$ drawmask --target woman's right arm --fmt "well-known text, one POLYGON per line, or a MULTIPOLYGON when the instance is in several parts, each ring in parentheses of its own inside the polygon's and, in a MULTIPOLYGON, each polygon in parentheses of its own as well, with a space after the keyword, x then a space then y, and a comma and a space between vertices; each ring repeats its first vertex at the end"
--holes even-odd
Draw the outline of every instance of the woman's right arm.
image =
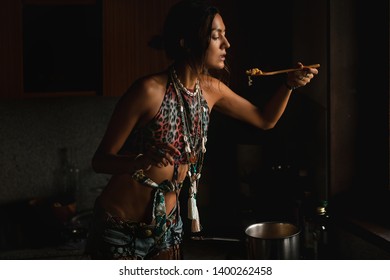
POLYGON ((131 155, 118 155, 119 151, 134 128, 138 123, 148 116, 150 111, 153 111, 154 100, 157 95, 152 93, 153 89, 149 86, 150 82, 144 81, 137 81, 120 99, 116 105, 104 135, 92 159, 92 167, 96 173, 117 174, 132 173, 139 169, 147 168, 149 164, 144 157, 137 154, 131 155))

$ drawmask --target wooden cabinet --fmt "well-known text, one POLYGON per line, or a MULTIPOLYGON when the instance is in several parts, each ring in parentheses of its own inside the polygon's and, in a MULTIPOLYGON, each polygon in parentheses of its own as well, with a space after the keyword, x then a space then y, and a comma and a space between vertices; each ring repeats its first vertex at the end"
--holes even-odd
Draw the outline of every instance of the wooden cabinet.
POLYGON ((154 50, 148 46, 149 39, 161 32, 163 21, 170 6, 178 0, 149 0, 151 1, 135 0, 131 1, 119 0, 6 0, 1 4, 0 15, 2 21, 0 32, 0 58, 2 62, 0 68, 0 98, 19 98, 79 95, 93 95, 120 96, 136 78, 146 74, 159 71, 170 64, 163 51, 154 50))
POLYGON ((21 97, 23 90, 23 81, 22 50, 22 5, 20 1, 10 0, 4 0, 1 5, 0 12, 0 62, 0 97, 21 97))
POLYGON ((119 96, 125 91, 134 80, 143 75, 155 72, 160 71, 169 64, 164 52, 155 50, 149 47, 148 43, 154 35, 161 33, 164 20, 169 9, 178 0, 156 0, 150 1, 138 0, 134 1, 118 0, 103 0, 103 72, 103 94, 109 96, 119 96))

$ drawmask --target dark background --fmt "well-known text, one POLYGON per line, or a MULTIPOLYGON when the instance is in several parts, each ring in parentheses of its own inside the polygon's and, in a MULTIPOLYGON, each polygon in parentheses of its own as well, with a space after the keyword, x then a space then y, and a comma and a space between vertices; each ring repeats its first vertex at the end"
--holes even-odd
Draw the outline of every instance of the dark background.
MULTIPOLYGON (((350 0, 338 1, 242 1, 214 1, 221 9, 231 46, 228 59, 231 67, 230 85, 239 94, 261 107, 283 80, 283 76, 255 78, 252 87, 248 86, 244 70, 255 67, 270 70, 293 67, 298 60, 306 64, 321 63, 320 74, 306 87, 295 92, 283 117, 272 131, 261 131, 213 112, 205 165, 199 192, 199 204, 202 223, 208 234, 238 236, 249 222, 275 219, 296 220, 296 203, 304 188, 311 190, 315 201, 329 199, 333 216, 340 220, 339 243, 348 246, 339 250, 351 259, 378 256, 372 248, 356 252, 363 245, 349 236, 349 232, 380 248, 388 248, 389 220, 389 196, 389 15, 389 2, 384 1, 375 5, 350 0), (382 230, 373 234, 372 222, 382 230), (363 223, 350 223, 350 216, 363 223)), ((97 194, 107 180, 107 176, 95 174, 90 167, 90 159, 100 140, 115 103, 132 81, 143 75, 160 70, 169 64, 162 52, 148 48, 148 41, 161 31, 162 22, 171 4, 177 1, 74 0, 70 1, 27 0, 23 1, 5 0, 0 11, 0 99, 0 168, 0 196, 2 225, 0 249, 7 250, 32 246, 38 247, 57 240, 57 218, 52 216, 51 207, 62 191, 58 178, 62 163, 60 154, 64 148, 74 153, 75 162, 80 171, 78 213, 89 211, 97 194), (41 203, 39 208, 31 208, 31 201, 41 203), (32 228, 38 229, 34 237, 32 228)))

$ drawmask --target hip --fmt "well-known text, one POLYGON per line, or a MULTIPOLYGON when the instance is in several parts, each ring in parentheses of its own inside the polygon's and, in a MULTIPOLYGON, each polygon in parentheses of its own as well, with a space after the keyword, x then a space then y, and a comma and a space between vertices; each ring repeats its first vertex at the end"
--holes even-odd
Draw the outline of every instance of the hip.
MULTIPOLYGON (((153 210, 153 203, 155 190, 134 180, 129 176, 114 175, 110 180, 96 201, 96 203, 100 205, 100 207, 107 210, 112 214, 123 218, 146 223, 150 222, 151 214, 153 210)), ((164 194, 166 209, 166 213, 169 214, 174 209, 178 202, 179 191, 172 191, 164 194)))
POLYGON ((157 239, 154 233, 155 229, 155 225, 124 219, 120 217, 114 216, 96 204, 94 212, 94 219, 91 228, 87 246, 87 251, 93 259, 181 259, 180 244, 182 240, 182 221, 176 210, 170 214, 170 224, 165 233, 157 239))

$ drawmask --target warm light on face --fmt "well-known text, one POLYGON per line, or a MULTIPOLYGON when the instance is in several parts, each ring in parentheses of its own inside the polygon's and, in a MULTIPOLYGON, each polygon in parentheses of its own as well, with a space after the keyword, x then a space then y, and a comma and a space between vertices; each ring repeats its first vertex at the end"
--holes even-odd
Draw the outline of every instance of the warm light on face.
POLYGON ((206 67, 213 69, 223 69, 225 65, 226 50, 230 47, 230 43, 228 41, 226 37, 226 31, 224 23, 221 16, 218 13, 214 18, 212 23, 211 38, 209 46, 207 50, 206 57, 206 67))

